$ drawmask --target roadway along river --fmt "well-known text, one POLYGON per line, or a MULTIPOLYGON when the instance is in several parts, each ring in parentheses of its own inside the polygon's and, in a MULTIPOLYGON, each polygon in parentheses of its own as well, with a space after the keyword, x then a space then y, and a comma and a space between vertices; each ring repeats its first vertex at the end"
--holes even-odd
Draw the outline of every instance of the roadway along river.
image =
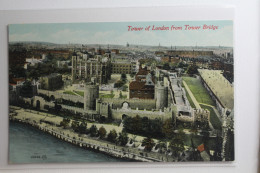
POLYGON ((69 143, 60 140, 33 127, 19 123, 15 122, 10 122, 9 135, 9 162, 12 163, 69 163, 104 162, 125 162, 126 160, 117 159, 104 154, 95 152, 80 148, 69 143))

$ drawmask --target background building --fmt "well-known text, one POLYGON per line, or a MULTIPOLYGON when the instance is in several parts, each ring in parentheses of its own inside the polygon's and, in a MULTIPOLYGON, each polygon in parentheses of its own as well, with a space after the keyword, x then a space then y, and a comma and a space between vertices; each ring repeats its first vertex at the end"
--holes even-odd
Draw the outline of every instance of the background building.
POLYGON ((59 89, 63 86, 62 75, 60 74, 55 73, 51 74, 47 76, 41 77, 40 80, 41 88, 47 90, 55 90, 59 89))
POLYGON ((85 52, 81 55, 77 55, 74 51, 72 58, 72 82, 74 83, 77 81, 83 80, 86 82, 90 82, 91 78, 95 77, 97 82, 97 83, 102 84, 107 83, 111 76, 111 55, 108 51, 103 55, 102 56, 100 51, 97 52, 99 53, 93 56, 85 52))
POLYGON ((112 63, 112 73, 119 74, 131 74, 132 70, 132 66, 131 62, 116 62, 112 63))

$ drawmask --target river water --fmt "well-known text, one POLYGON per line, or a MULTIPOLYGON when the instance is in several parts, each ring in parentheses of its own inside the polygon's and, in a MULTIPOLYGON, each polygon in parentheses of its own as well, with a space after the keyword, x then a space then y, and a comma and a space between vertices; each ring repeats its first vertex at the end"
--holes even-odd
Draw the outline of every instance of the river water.
POLYGON ((125 162, 126 160, 119 159, 100 153, 83 149, 66 142, 60 140, 33 127, 23 124, 15 122, 10 122, 9 135, 9 162, 14 164, 25 163, 72 163, 95 162, 125 162))

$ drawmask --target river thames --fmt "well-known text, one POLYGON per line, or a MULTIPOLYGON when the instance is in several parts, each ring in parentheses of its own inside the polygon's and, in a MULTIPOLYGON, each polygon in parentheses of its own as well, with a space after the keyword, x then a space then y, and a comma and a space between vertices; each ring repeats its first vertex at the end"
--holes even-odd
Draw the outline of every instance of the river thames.
POLYGON ((99 162, 126 162, 126 160, 119 159, 100 153, 83 149, 66 142, 60 140, 33 127, 23 124, 15 122, 10 122, 9 133, 9 163, 17 164, 24 163, 76 163, 99 162))

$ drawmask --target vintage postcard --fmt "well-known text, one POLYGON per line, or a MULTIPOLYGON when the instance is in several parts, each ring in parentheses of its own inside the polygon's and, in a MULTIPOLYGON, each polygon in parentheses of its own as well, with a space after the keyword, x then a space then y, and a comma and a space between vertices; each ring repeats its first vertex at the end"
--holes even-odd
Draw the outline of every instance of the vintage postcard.
POLYGON ((233 45, 233 20, 214 20, 210 21, 179 21, 76 23, 9 24, 9 34, 9 164, 28 163, 76 163, 99 162, 155 162, 234 161, 234 68, 233 45))

